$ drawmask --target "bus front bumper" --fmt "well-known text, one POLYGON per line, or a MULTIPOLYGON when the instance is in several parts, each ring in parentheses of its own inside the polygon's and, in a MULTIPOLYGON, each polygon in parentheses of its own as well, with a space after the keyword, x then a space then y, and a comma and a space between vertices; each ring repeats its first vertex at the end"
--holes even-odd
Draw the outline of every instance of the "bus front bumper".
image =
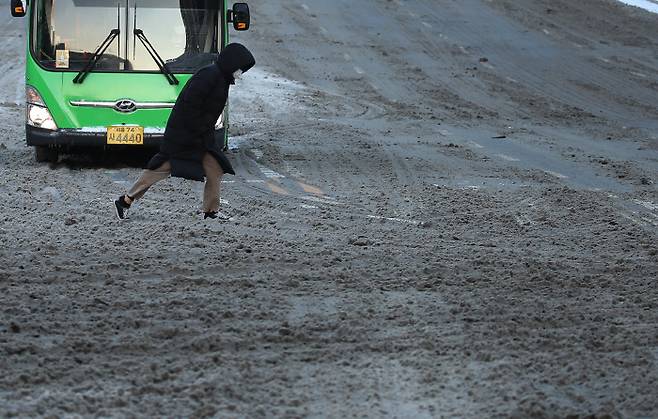
MULTIPOLYGON (((74 147, 95 147, 112 148, 117 146, 106 144, 106 131, 102 129, 68 129, 48 130, 31 126, 26 124, 26 140, 28 146, 74 147)), ((151 132, 145 128, 143 145, 140 147, 154 148, 159 147, 164 135, 161 131, 151 132)))

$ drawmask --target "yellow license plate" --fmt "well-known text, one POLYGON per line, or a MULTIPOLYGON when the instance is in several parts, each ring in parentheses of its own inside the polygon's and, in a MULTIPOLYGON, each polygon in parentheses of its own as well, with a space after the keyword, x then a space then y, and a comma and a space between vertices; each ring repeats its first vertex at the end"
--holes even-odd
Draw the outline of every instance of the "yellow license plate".
POLYGON ((139 126, 111 126, 107 128, 107 144, 120 145, 143 145, 144 135, 144 128, 139 126))

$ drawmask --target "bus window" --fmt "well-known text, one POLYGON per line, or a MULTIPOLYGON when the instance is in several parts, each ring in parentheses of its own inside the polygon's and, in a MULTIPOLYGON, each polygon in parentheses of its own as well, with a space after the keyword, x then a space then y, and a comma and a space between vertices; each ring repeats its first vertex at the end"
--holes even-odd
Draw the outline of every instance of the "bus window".
MULTIPOLYGON (((118 19, 121 9, 117 4, 92 7, 82 7, 75 5, 80 1, 66 0, 40 0, 36 4, 32 45, 32 51, 35 58, 40 64, 47 68, 75 71, 82 69, 100 43, 106 38, 108 33, 120 23, 118 19)), ((97 71, 102 70, 117 71, 123 68, 120 56, 120 42, 114 42, 108 49, 96 67, 97 71)))
MULTIPOLYGON (((136 5, 136 17, 130 24, 130 34, 134 26, 142 30, 172 72, 193 72, 203 66, 213 62, 217 55, 220 42, 219 31, 219 0, 137 0, 134 4, 131 0, 134 13, 136 5)), ((148 70, 157 71, 157 67, 145 49, 138 43, 132 50, 128 58, 135 70, 148 70)))
POLYGON ((138 71, 159 72, 159 68, 147 51, 135 37, 133 33, 135 29, 141 29, 171 71, 177 73, 193 73, 199 68, 210 63, 216 58, 221 40, 220 26, 219 1, 214 0, 36 0, 33 24, 34 28, 31 47, 33 56, 43 67, 57 71, 78 71, 83 68, 96 49, 113 29, 120 29, 120 34, 103 55, 93 71, 106 72, 138 71))

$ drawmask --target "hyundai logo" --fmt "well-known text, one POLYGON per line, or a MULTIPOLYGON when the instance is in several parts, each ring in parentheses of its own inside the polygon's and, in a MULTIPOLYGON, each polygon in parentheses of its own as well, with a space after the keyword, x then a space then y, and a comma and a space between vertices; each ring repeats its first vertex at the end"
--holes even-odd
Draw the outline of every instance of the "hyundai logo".
POLYGON ((137 110, 137 106, 135 102, 129 99, 121 99, 115 103, 114 108, 117 111, 123 113, 131 113, 136 111, 137 110))

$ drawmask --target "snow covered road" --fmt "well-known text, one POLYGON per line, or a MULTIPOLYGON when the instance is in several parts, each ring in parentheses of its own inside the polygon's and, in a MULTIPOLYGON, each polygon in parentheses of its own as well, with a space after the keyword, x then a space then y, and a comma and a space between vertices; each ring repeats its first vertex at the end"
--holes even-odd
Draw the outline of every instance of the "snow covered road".
POLYGON ((24 144, 22 93, 22 22, 8 18, 8 0, 0 0, 0 203, 0 417, 93 416, 260 417, 385 417, 610 418, 658 417, 658 253, 658 16, 608 0, 476 0, 250 1, 253 29, 234 38, 252 48, 259 64, 232 90, 231 158, 238 174, 223 183, 223 207, 235 220, 225 224, 207 223, 197 217, 202 184, 170 179, 155 187, 122 224, 114 219, 110 202, 138 175, 147 156, 110 153, 107 158, 67 155, 55 166, 37 164, 24 144))
POLYGON ((626 4, 641 8, 654 13, 658 13, 658 2, 654 0, 618 0, 626 4))

